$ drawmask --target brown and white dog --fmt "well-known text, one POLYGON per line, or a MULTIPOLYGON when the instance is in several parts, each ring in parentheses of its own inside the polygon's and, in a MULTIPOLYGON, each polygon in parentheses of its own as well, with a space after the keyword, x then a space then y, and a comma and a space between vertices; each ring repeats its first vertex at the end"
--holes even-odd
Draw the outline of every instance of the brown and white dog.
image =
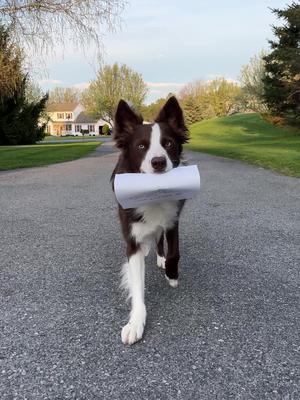
MULTIPOLYGON (((132 209, 123 209, 119 204, 119 213, 123 234, 127 248, 127 262, 123 267, 123 275, 122 284, 128 290, 132 308, 128 324, 123 327, 121 335, 123 344, 132 344, 141 339, 143 334, 146 318, 146 310, 144 302, 144 286, 145 264, 144 258, 148 255, 152 242, 156 242, 157 254, 157 265, 165 270, 166 279, 173 288, 178 286, 179 243, 178 234, 178 222, 184 201, 169 201, 156 204, 151 204, 132 209), (166 257, 164 251, 164 236, 168 247, 166 257)), ((188 131, 185 125, 183 113, 175 97, 170 97, 155 120, 154 124, 143 124, 143 118, 138 114, 124 101, 120 101, 115 115, 114 138, 116 145, 121 151, 118 162, 112 174, 112 182, 115 174, 128 173, 163 173, 177 167, 181 163, 182 144, 188 141, 188 131)))

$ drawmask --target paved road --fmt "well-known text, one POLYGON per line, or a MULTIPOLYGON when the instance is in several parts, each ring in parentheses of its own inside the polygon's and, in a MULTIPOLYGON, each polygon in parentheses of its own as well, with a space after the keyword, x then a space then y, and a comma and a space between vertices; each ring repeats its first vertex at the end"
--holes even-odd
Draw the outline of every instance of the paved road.
POLYGON ((118 287, 120 266, 124 258, 124 247, 118 226, 116 209, 109 183, 109 177, 116 160, 116 154, 111 154, 107 144, 88 158, 47 167, 0 173, 0 293, 1 297, 0 356, 0 400, 130 399, 202 399, 256 399, 299 399, 300 344, 299 339, 299 228, 300 180, 286 177, 238 162, 200 154, 188 153, 190 161, 199 163, 202 175, 202 191, 200 197, 189 202, 181 219, 181 246, 182 252, 180 285, 178 289, 170 288, 157 268, 153 254, 147 259, 146 300, 148 308, 148 322, 143 341, 130 348, 121 344, 120 331, 127 318, 128 308, 118 287))

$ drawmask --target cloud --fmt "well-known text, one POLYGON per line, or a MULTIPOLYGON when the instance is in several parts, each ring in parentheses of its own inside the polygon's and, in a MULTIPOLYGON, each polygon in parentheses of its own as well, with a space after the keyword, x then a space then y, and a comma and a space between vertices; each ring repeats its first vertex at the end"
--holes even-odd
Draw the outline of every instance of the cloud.
POLYGON ((89 87, 89 83, 87 82, 83 82, 81 83, 77 83, 72 85, 72 87, 78 89, 83 90, 88 88, 89 87))
POLYGON ((235 79, 236 78, 227 77, 223 75, 217 74, 207 74, 206 77, 207 79, 204 80, 204 82, 208 82, 209 83, 216 79, 223 78, 227 81, 231 83, 239 84, 239 80, 235 79))
POLYGON ((60 84, 64 83, 60 80, 54 79, 44 79, 37 81, 40 82, 38 83, 42 85, 45 84, 60 84))
POLYGON ((56 86, 58 86, 62 88, 67 88, 67 87, 76 89, 83 90, 89 87, 89 83, 87 82, 82 82, 71 84, 65 84, 62 80, 54 79, 42 79, 38 81, 41 86, 47 88, 47 89, 51 88, 51 89, 56 86))
POLYGON ((164 92, 163 90, 157 89, 150 89, 149 91, 153 94, 157 93, 160 94, 164 92))
POLYGON ((162 82, 146 82, 147 86, 151 89, 154 88, 152 89, 165 88, 163 89, 170 88, 177 88, 177 90, 182 88, 185 84, 186 83, 162 82))
POLYGON ((177 94, 185 85, 185 83, 173 82, 146 82, 147 85, 149 89, 149 92, 147 97, 146 102, 149 103, 158 99, 159 98, 164 98, 170 93, 172 93, 177 94))

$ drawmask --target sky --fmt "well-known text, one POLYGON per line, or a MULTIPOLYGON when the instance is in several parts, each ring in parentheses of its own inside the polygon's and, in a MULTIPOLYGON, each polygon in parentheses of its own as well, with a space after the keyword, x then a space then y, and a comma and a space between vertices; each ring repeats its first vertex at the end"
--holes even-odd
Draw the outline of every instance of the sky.
MULTIPOLYGON (((115 62, 124 63, 141 74, 149 89, 146 103, 151 102, 170 93, 178 93, 185 84, 197 79, 209 80, 222 76, 235 81, 238 77, 242 66, 248 63, 249 59, 263 49, 268 50, 268 40, 273 38, 271 24, 281 24, 269 8, 284 8, 288 0, 253 0, 249 1, 233 0, 148 0, 129 0, 122 17, 121 28, 115 33, 106 33, 104 39, 105 53, 103 59, 104 63, 110 64, 115 62)), ((47 73, 38 81, 44 90, 49 90, 56 86, 85 88, 94 79, 99 66, 94 56, 95 52, 92 46, 86 55, 74 48, 70 47, 63 52, 58 51, 46 59, 47 73)))

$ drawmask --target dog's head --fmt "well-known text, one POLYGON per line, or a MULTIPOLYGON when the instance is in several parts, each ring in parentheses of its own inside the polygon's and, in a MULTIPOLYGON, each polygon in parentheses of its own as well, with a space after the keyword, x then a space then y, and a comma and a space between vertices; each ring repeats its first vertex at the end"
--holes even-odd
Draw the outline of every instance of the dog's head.
POLYGON ((188 142, 188 131, 185 125, 183 113, 176 98, 173 96, 168 99, 156 118, 154 124, 143 124, 143 120, 142 116, 138 114, 123 100, 120 101, 115 115, 114 134, 116 145, 122 152, 130 166, 132 172, 159 173, 166 172, 179 165, 182 148, 182 144, 188 142))

